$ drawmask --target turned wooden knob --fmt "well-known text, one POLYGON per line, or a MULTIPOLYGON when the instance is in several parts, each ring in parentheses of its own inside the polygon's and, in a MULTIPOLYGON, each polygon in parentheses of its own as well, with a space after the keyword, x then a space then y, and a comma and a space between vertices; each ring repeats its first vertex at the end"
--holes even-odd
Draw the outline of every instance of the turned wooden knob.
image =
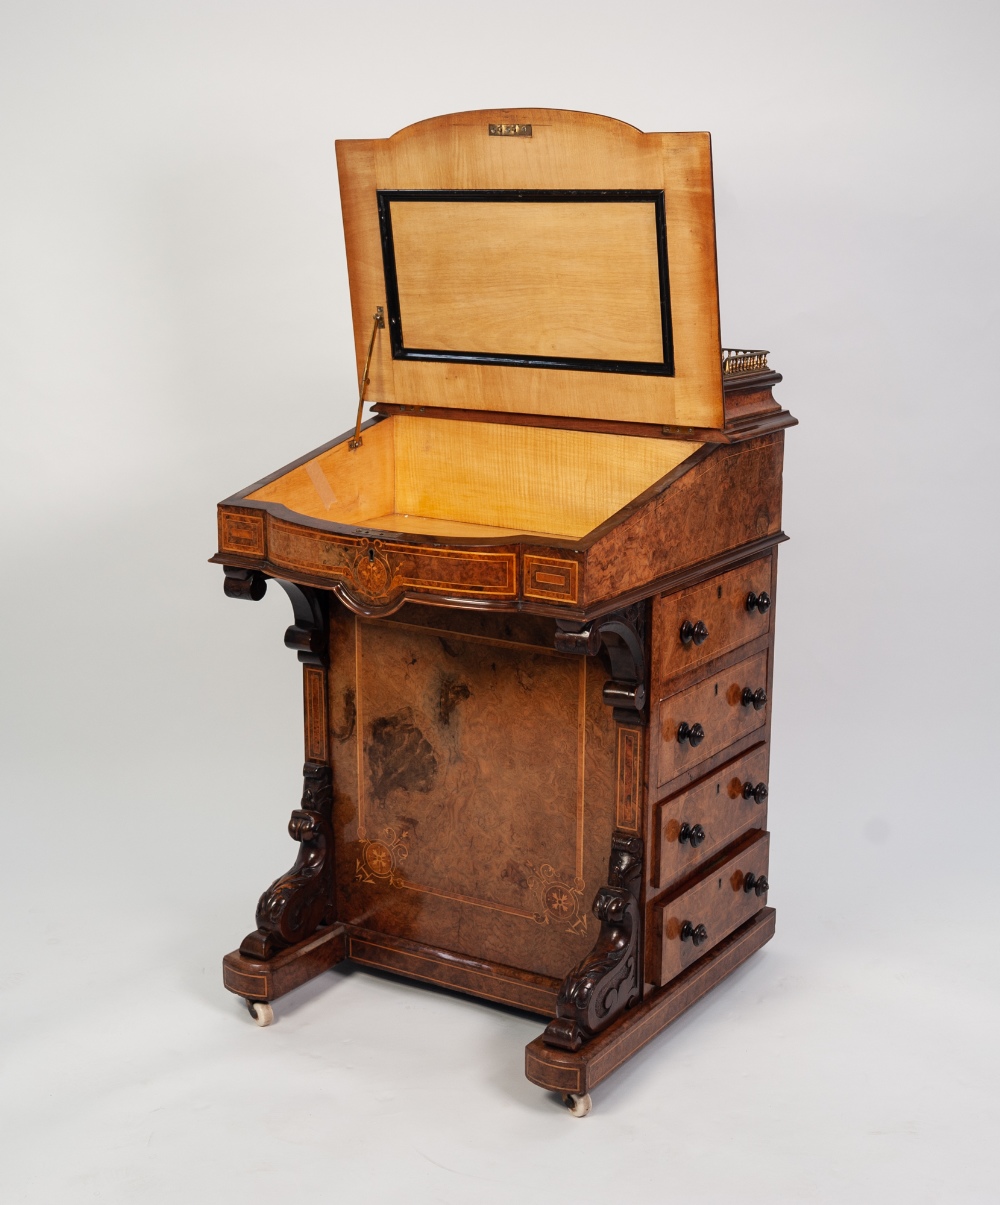
POLYGON ((758 595, 751 591, 747 596, 745 605, 748 612, 756 609, 761 615, 765 614, 771 605, 771 601, 769 596, 766 592, 762 592, 758 595))
POLYGON ((755 785, 750 780, 743 783, 742 793, 744 800, 754 799, 757 804, 763 804, 768 796, 768 790, 767 786, 764 782, 760 782, 755 785))
POLYGON ((680 939, 683 941, 690 940, 695 947, 707 940, 708 934, 707 930, 704 924, 700 923, 696 926, 692 924, 689 920, 685 920, 682 925, 680 931, 680 939))
POLYGON ((692 826, 687 822, 683 822, 679 830, 678 839, 680 843, 689 842, 694 849, 705 840, 706 834, 701 824, 697 823, 692 826))
POLYGON ((767 702, 767 696, 763 686, 754 691, 749 687, 745 687, 742 692, 741 699, 742 705, 745 707, 753 706, 754 710, 758 711, 764 708, 767 702))
POLYGON ((699 646, 707 640, 709 633, 707 628, 703 621, 699 620, 692 624, 691 620, 685 620, 682 624, 679 631, 679 638, 686 647, 692 643, 699 646))
POLYGON ((753 890, 758 897, 765 894, 769 888, 769 884, 767 879, 764 875, 756 876, 751 872, 747 872, 744 877, 743 885, 743 889, 746 894, 753 890))
POLYGON ((681 722, 677 730, 677 739, 678 743, 682 743, 687 740, 692 748, 697 746, 704 739, 705 733, 701 724, 697 723, 690 725, 686 722, 681 722))

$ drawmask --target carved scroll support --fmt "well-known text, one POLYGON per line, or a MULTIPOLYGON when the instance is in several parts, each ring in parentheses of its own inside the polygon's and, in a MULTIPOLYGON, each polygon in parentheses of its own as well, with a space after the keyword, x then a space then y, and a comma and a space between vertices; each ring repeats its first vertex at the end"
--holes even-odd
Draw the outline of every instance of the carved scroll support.
MULTIPOLYGON (((329 762, 326 666, 328 655, 328 604, 325 592, 275 578, 292 603, 293 621, 283 636, 285 645, 296 652, 303 667, 304 727, 306 761, 303 770, 303 794, 300 808, 293 811, 288 827, 290 835, 300 846, 293 868, 270 885, 261 897, 256 912, 257 929, 243 940, 238 953, 248 959, 265 962, 281 951, 311 936, 318 928, 333 921, 333 886, 332 773, 329 762)), ((256 570, 224 566, 226 596, 257 601, 265 595, 268 577, 256 570)))
POLYGON ((283 949, 305 939, 323 925, 333 921, 333 889, 332 774, 329 766, 306 762, 303 770, 304 786, 301 807, 292 812, 288 834, 301 845, 292 869, 274 882, 260 898, 256 912, 257 929, 246 937, 240 947, 240 954, 249 959, 267 960, 283 949))
MULTIPOLYGON (((276 577, 277 583, 287 595, 292 605, 294 621, 285 632, 284 641, 287 647, 298 653, 298 658, 303 664, 321 666, 326 664, 326 639, 327 625, 324 592, 276 577)), ((268 579, 266 575, 257 570, 224 565, 224 591, 227 597, 257 601, 264 597, 268 579)))
POLYGON ((642 873, 643 843, 640 837, 617 832, 613 835, 607 887, 599 889, 592 909, 602 926, 593 950, 564 980, 557 1002, 557 1017, 548 1024, 541 1038, 546 1045, 574 1051, 610 1024, 641 997, 641 922, 639 901, 642 873))
POLYGON ((614 717, 617 722, 630 725, 645 724, 647 695, 645 647, 645 605, 641 603, 594 620, 587 625, 558 620, 554 647, 559 651, 595 657, 602 649, 609 663, 612 677, 603 687, 603 701, 614 709, 614 717))
MULTIPOLYGON (((284 644, 297 653, 299 661, 303 664, 303 693, 305 757, 307 761, 325 763, 329 760, 327 677, 326 670, 328 659, 328 616, 329 596, 327 592, 276 578, 292 604, 294 622, 287 629, 284 636, 284 644)), ((268 578, 258 570, 224 566, 225 579, 224 589, 227 596, 258 601, 266 592, 268 578)))
POLYGON ((254 570, 230 566, 224 566, 224 591, 227 597, 255 601, 262 599, 266 591, 267 578, 263 573, 254 570))

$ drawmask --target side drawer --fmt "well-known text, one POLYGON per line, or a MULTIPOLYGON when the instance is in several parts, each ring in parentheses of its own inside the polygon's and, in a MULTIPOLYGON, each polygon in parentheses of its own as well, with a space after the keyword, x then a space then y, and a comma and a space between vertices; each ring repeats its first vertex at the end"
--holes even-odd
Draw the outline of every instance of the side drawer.
POLYGON ((659 966, 651 969, 657 977, 652 981, 663 986, 721 941, 766 904, 766 876, 768 867, 769 833, 763 832, 734 855, 706 871, 705 875, 673 898, 654 905, 655 929, 659 950, 659 966), (755 881, 764 875, 765 890, 758 896, 755 881), (747 891, 748 875, 754 876, 751 887, 747 891))
POLYGON ((699 665, 770 632, 772 562, 769 556, 678 593, 656 598, 653 609, 653 631, 660 682, 699 665), (757 600, 753 608, 747 605, 751 595, 757 600))
POLYGON ((760 653, 659 702, 657 706, 659 745, 657 760, 657 786, 662 787, 684 772, 706 760, 741 738, 763 727, 766 721, 767 653, 760 653), (744 702, 747 692, 755 697, 752 702, 744 702))
POLYGON ((767 780, 769 753, 767 746, 761 746, 720 767, 715 772, 656 805, 656 849, 658 853, 654 889, 663 889, 713 856, 749 829, 765 829, 767 814, 767 780))

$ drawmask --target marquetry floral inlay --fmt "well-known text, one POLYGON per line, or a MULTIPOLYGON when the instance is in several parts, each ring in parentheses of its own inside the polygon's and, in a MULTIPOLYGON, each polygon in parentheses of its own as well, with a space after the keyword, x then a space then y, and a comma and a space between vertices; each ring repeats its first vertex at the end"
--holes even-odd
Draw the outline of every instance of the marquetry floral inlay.
POLYGON ((371 542, 364 540, 351 568, 352 583, 359 595, 372 600, 383 599, 390 593, 394 584, 395 573, 393 567, 378 540, 371 542))
POLYGON ((565 926, 566 931, 576 934, 585 934, 587 930, 587 913, 583 905, 584 881, 577 879, 567 882, 550 864, 543 864, 536 868, 525 862, 524 869, 528 875, 528 881, 539 889, 539 899, 543 910, 533 917, 538 924, 559 924, 565 926))
POLYGON ((356 862, 355 881, 373 884, 380 881, 387 881, 389 886, 402 886, 403 882, 398 872, 400 864, 407 856, 409 851, 406 842, 411 834, 405 826, 398 830, 392 827, 382 829, 382 840, 362 840, 361 845, 361 852, 356 862))

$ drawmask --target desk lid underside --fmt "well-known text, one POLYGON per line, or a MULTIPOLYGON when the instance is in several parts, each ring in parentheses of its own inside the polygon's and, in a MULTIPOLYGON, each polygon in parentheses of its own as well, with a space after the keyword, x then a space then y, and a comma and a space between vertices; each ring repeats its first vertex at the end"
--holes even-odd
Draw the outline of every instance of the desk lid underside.
POLYGON ((724 425, 710 139, 707 133, 646 134, 625 123, 590 114, 533 109, 469 112, 422 121, 384 140, 337 142, 337 147, 359 379, 378 306, 388 321, 376 336, 366 397, 373 402, 714 428, 724 425))

